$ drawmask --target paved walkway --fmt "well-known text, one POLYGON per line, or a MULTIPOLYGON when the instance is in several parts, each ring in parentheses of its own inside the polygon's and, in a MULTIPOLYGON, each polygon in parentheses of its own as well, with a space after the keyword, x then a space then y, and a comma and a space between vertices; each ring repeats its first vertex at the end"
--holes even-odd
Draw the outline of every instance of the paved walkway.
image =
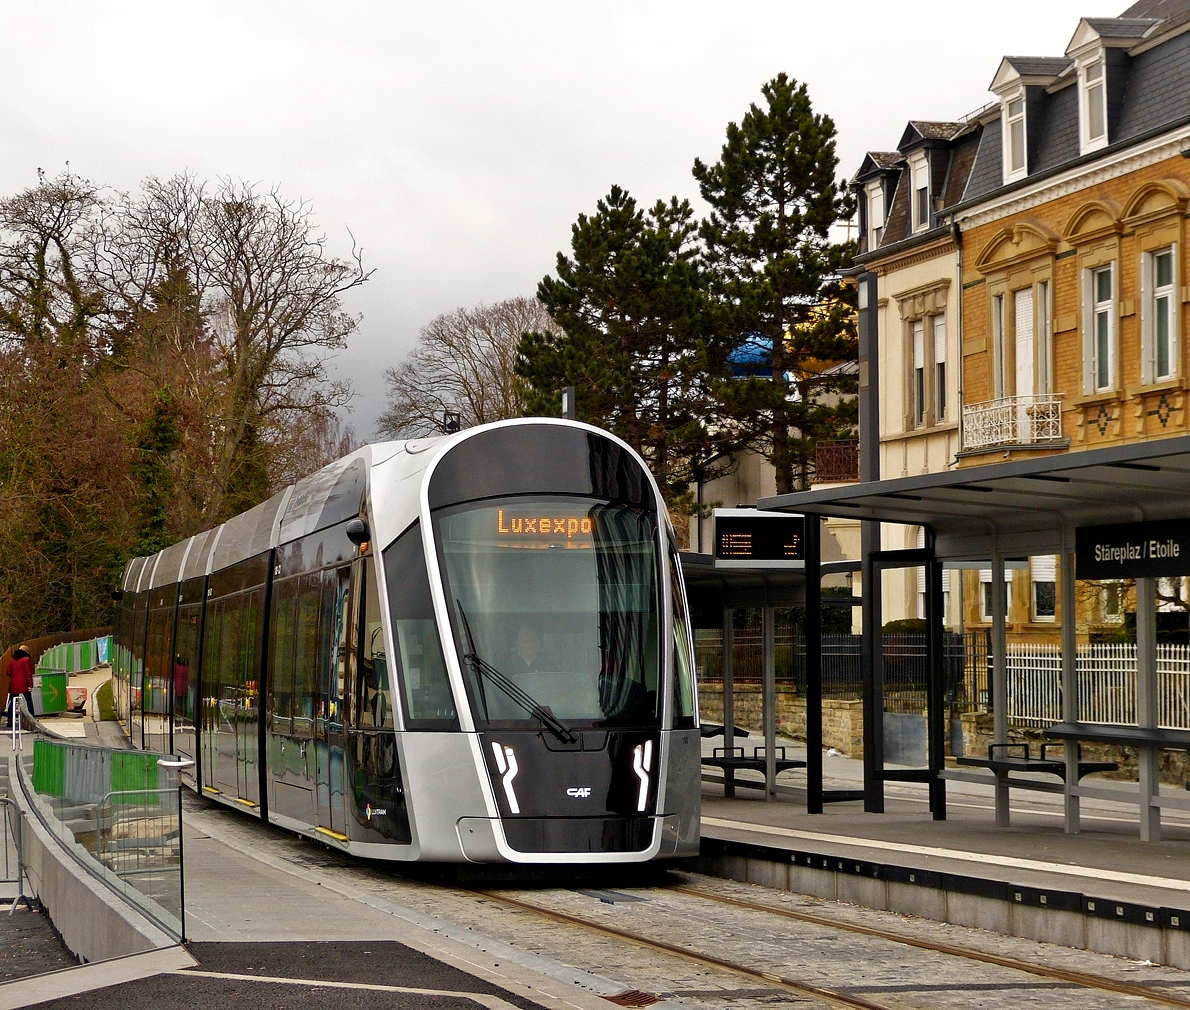
MULTIPOLYGON (((752 841, 764 845, 958 873, 1145 904, 1190 909, 1190 810, 1163 810, 1163 842, 1141 843, 1134 798, 1122 797, 1120 803, 1082 799, 1082 834, 1073 836, 1063 833, 1062 795, 1015 790, 1011 794, 1011 828, 995 827, 992 784, 947 781, 947 821, 932 820, 925 784, 885 783, 886 813, 864 814, 861 801, 827 804, 823 815, 807 815, 804 769, 781 774, 778 795, 766 803, 762 789, 737 788, 736 798, 724 798, 720 777, 709 772, 704 776, 703 837, 752 841)), ((827 789, 854 789, 862 787, 862 762, 839 755, 824 756, 824 780, 827 789)), ((805 757, 804 745, 785 740, 790 757, 805 757)), ((1096 780, 1096 785, 1127 790, 1130 784, 1096 780)), ((721 740, 704 742, 706 753, 721 740)))

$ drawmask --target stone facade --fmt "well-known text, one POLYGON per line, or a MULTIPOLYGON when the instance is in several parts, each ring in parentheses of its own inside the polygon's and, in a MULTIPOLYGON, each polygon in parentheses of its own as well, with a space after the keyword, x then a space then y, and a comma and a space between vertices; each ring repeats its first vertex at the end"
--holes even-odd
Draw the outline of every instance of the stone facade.
MULTIPOLYGON (((862 701, 856 700, 824 699, 822 704, 823 726, 823 745, 855 758, 863 758, 863 730, 862 701)), ((763 745, 762 695, 758 685, 740 685, 735 688, 734 701, 735 725, 749 731, 749 737, 738 740, 737 746, 753 747, 763 745)), ((793 692, 778 690, 777 695, 778 734, 803 741, 806 736, 806 703, 804 698, 793 692)), ((723 719, 723 690, 699 685, 700 716, 706 721, 721 723, 723 719)))

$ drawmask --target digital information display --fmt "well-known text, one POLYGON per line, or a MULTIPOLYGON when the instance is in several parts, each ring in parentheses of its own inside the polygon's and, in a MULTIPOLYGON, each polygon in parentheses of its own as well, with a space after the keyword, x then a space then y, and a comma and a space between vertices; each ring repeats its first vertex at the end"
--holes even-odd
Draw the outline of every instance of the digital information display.
POLYGON ((1076 578, 1081 579, 1105 580, 1190 575, 1190 519, 1172 520, 1078 528, 1076 532, 1076 578))
POLYGON ((805 517, 776 513, 768 513, 742 509, 715 510, 715 530, 714 553, 716 564, 721 567, 803 567, 805 517))
POLYGON ((589 515, 570 511, 561 511, 549 506, 539 506, 527 508, 508 507, 496 509, 494 526, 498 542, 501 546, 526 547, 530 548, 564 546, 569 549, 590 549, 593 545, 593 522, 589 515))

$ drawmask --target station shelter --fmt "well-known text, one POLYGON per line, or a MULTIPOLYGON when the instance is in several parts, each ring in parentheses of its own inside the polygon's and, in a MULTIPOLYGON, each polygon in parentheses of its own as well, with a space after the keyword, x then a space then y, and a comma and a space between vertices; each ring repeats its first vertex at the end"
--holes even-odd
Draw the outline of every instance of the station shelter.
POLYGON ((944 472, 850 484, 762 499, 760 509, 805 516, 802 596, 806 610, 808 811, 821 812, 823 802, 856 798, 823 791, 821 757, 821 579, 836 568, 823 563, 819 519, 846 517, 863 523, 862 661, 864 748, 863 809, 883 813, 885 781, 927 782, 934 819, 946 819, 946 780, 971 774, 945 768, 942 579, 944 566, 990 568, 992 593, 991 682, 993 699, 1007 699, 1004 568, 1020 558, 1046 554, 1060 557, 1062 615, 1074 615, 1076 579, 1136 579, 1137 589, 1136 722, 1112 725, 1081 720, 1074 619, 1063 619, 1061 641, 1061 722, 1045 731, 1063 756, 1044 761, 1008 744, 1007 704, 994 704, 993 742, 987 757, 966 759, 994 772, 996 823, 1008 826, 1010 790, 1014 787, 1063 793, 1065 831, 1079 832, 1079 801, 1084 797, 1120 802, 1122 790, 1082 783, 1083 776, 1101 768, 1081 760, 1080 743, 1097 742, 1137 748, 1139 762, 1137 802, 1142 840, 1159 840, 1162 807, 1190 808, 1190 793, 1162 793, 1159 787, 1159 756, 1164 748, 1190 749, 1190 731, 1158 725, 1156 579, 1190 575, 1190 435, 1021 459, 944 472), (929 685, 927 713, 928 765, 921 769, 885 769, 883 731, 884 713, 879 573, 885 567, 925 567, 929 685), (908 550, 880 550, 879 523, 920 526, 926 531, 924 548, 908 550), (1021 776, 1033 772, 1053 772, 1048 776, 1021 776))

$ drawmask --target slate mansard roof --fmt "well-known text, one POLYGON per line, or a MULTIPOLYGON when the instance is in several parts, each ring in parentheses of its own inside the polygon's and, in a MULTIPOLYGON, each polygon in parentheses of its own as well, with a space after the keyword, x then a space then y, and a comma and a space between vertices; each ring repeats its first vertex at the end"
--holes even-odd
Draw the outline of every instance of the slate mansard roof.
MULTIPOLYGON (((1087 40, 1100 44, 1107 58, 1108 144, 1114 150, 1190 120, 1190 0, 1139 0, 1116 18, 1083 18, 1065 56, 1006 56, 993 84, 999 95, 1019 83, 1027 93, 1027 177, 1004 184, 1000 100, 957 122, 909 121, 895 152, 869 152, 851 182, 857 191, 879 180, 884 190, 885 221, 880 250, 934 233, 948 209, 995 196, 999 192, 1080 161, 1079 87, 1075 59, 1086 51, 1087 40), (910 155, 916 160, 924 149, 930 165, 931 228, 913 235, 910 221, 910 155)), ((866 248, 866 209, 861 210, 861 261, 870 258, 877 250, 866 248)))

